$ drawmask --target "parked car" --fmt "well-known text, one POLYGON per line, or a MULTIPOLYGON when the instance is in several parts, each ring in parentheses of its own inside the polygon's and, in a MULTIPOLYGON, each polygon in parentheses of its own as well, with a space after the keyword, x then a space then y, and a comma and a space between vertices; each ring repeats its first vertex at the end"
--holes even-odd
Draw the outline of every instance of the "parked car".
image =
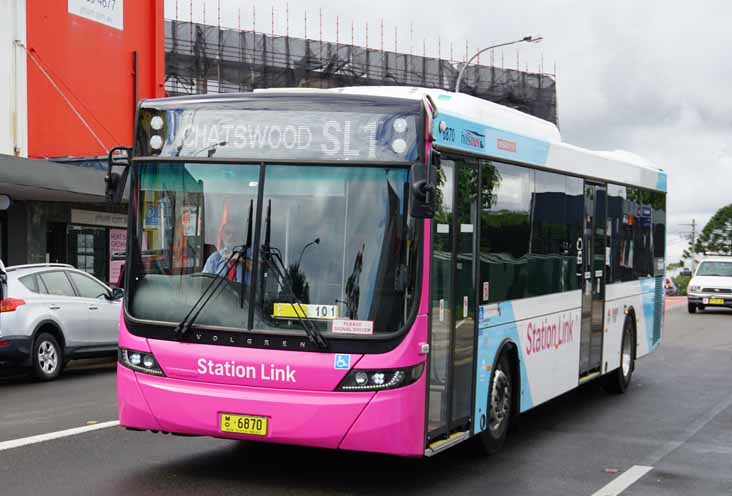
POLYGON ((42 380, 55 380, 69 360, 77 358, 91 358, 116 355, 116 351, 123 290, 118 288, 114 290, 91 275, 64 264, 31 264, 0 268, 0 366, 10 366, 31 367, 36 377, 42 380))
POLYGON ((687 291, 688 299, 688 313, 694 313, 698 310, 703 310, 707 307, 725 307, 732 308, 732 257, 708 257, 701 261, 689 283, 687 291))
POLYGON ((664 290, 666 296, 675 296, 678 294, 678 290, 673 280, 669 275, 664 278, 664 290))

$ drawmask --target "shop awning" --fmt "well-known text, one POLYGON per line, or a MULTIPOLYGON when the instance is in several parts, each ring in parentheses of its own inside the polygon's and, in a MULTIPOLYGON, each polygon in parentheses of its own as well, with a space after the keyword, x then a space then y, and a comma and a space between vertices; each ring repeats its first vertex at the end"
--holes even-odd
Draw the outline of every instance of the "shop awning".
POLYGON ((28 159, 0 154, 0 193, 5 194, 16 200, 64 201, 71 202, 88 202, 97 203, 104 202, 105 183, 104 181, 105 173, 97 169, 80 167, 76 165, 67 165, 45 160, 28 159))

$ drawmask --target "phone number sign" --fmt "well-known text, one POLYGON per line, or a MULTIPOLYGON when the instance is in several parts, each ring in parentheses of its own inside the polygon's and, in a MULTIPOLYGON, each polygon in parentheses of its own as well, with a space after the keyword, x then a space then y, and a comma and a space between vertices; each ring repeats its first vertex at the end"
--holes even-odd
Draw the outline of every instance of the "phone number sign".
POLYGON ((123 4, 124 0, 68 0, 68 13, 106 25, 119 30, 123 30, 123 16, 124 8, 123 4))

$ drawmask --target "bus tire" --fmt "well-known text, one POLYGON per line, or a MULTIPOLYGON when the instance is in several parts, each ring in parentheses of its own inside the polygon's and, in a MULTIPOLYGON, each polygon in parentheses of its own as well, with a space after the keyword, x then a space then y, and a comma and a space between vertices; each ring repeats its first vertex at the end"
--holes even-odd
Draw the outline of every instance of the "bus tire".
POLYGON ((513 379, 512 369, 507 354, 503 352, 497 362, 492 374, 489 389, 488 405, 487 409, 488 415, 485 428, 479 436, 482 450, 485 454, 494 454, 502 448, 508 433, 513 415, 515 383, 513 379))
POLYGON ((696 304, 692 303, 688 303, 688 313, 692 314, 696 313, 697 308, 696 304))
POLYGON ((636 333, 634 319, 629 315, 626 319, 623 328, 623 333, 621 343, 621 347, 620 366, 605 377, 603 385, 606 391, 615 394, 620 394, 624 393, 630 384, 635 367, 636 353, 636 333))

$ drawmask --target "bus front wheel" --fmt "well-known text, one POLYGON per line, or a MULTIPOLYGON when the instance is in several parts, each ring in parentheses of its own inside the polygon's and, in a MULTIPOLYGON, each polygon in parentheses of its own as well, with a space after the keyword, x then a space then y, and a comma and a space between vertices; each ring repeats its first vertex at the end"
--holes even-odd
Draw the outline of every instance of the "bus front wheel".
POLYGON ((514 385, 510 363, 506 353, 503 353, 499 359, 493 372, 489 389, 488 408, 488 416, 484 430, 480 433, 480 439, 483 451, 487 454, 492 454, 498 452, 505 442, 512 416, 514 385))
POLYGON ((604 378, 604 388, 609 392, 616 394, 624 393, 630 384, 635 366, 636 350, 636 337, 634 321, 632 317, 628 315, 624 324, 621 345, 620 366, 604 378))

